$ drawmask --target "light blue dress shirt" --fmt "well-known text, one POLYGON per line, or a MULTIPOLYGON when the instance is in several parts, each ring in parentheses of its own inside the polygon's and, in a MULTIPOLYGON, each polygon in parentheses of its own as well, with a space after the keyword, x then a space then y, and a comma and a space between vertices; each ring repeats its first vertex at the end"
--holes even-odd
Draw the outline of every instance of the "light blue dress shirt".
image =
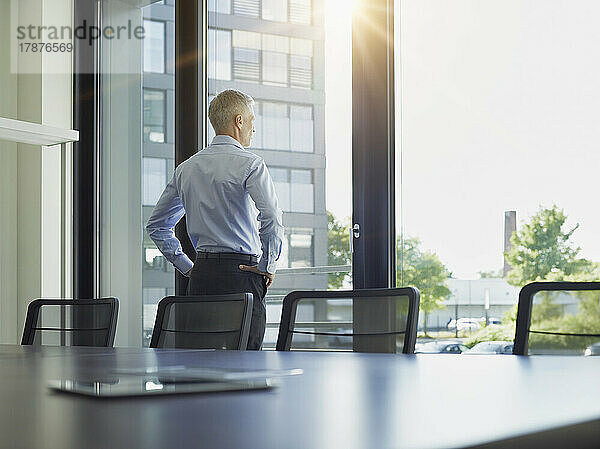
POLYGON ((200 151, 177 167, 173 177, 166 187, 154 209, 146 227, 149 235, 163 255, 182 273, 186 273, 193 267, 193 263, 183 251, 179 240, 175 236, 174 227, 185 213, 188 233, 192 243, 198 252, 230 252, 260 256, 258 267, 260 271, 274 273, 281 250, 283 235, 282 212, 279 208, 273 183, 263 159, 244 149, 238 141, 227 135, 217 135, 206 149, 200 151))

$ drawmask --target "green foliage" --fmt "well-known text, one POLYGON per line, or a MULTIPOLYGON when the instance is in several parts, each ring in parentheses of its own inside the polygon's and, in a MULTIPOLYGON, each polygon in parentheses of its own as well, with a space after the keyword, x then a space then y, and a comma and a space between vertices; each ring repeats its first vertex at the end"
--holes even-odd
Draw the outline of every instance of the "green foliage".
POLYGON ((567 216, 563 210, 554 205, 547 210, 541 207, 528 223, 524 224, 521 230, 513 234, 511 238, 511 249, 504 254, 511 267, 506 279, 511 285, 522 286, 533 281, 546 280, 563 280, 593 270, 593 262, 577 257, 581 249, 573 245, 570 239, 579 226, 579 223, 570 229, 564 229, 567 216))
POLYGON ((397 255, 397 266, 403 268, 397 272, 397 285, 411 286, 419 288, 420 294, 420 309, 424 315, 424 319, 423 330, 427 333, 427 315, 435 310, 444 308, 443 302, 452 293, 447 286, 447 280, 450 276, 450 273, 434 252, 422 251, 419 249, 420 243, 419 239, 407 237, 403 242, 399 238, 397 244, 398 248, 397 255), (401 249, 403 249, 403 256, 401 260, 401 249))
MULTIPOLYGON (((577 334, 597 334, 600 330, 600 297, 597 291, 582 291, 578 292, 566 293, 579 299, 577 313, 571 314, 565 313, 564 306, 555 302, 561 293, 557 292, 541 292, 541 301, 533 303, 531 330, 540 331, 577 334)), ((583 351, 589 345, 598 341, 598 337, 577 337, 561 335, 552 335, 531 333, 529 339, 529 346, 531 350, 542 349, 583 351)))
POLYGON ((464 344, 471 347, 478 343, 486 341, 513 341, 515 336, 515 322, 510 322, 510 323, 499 325, 491 325, 481 328, 471 335, 468 339, 464 341, 464 344))
POLYGON ((501 268, 497 270, 480 271, 478 272, 480 279, 489 278, 503 278, 503 269, 501 268))
MULTIPOLYGON (((328 219, 328 265, 332 266, 341 265, 347 265, 351 264, 351 254, 349 248, 349 233, 350 219, 346 218, 338 221, 331 212, 327 211, 328 219)), ((343 285, 344 279, 352 275, 348 273, 330 273, 328 277, 328 285, 329 289, 340 289, 343 285)))

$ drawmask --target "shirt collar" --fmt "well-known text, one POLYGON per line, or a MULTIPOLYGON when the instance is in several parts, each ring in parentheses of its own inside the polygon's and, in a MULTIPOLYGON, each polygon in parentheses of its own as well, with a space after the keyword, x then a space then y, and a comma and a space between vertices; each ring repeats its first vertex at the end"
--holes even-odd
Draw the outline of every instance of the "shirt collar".
POLYGON ((243 146, 237 140, 230 136, 226 135, 216 135, 213 139, 211 143, 211 147, 213 145, 232 145, 237 147, 240 149, 244 150, 243 146))

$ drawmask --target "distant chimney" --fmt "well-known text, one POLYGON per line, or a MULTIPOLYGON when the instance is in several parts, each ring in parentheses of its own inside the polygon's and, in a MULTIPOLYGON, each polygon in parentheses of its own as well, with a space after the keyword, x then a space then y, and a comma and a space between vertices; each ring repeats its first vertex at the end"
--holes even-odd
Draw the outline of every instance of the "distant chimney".
MULTIPOLYGON (((516 230, 516 211, 505 211, 504 216, 504 252, 509 251, 511 247, 510 239, 512 235, 516 230)), ((504 257, 503 277, 506 277, 511 268, 506 259, 504 257)))

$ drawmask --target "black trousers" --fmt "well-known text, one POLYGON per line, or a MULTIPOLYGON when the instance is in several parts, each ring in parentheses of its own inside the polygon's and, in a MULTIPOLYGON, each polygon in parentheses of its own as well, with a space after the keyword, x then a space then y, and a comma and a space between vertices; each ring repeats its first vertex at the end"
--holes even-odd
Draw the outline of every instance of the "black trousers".
POLYGON ((253 293, 253 309, 247 349, 252 350, 261 350, 266 326, 266 311, 264 299, 267 291, 266 284, 263 276, 252 272, 244 271, 239 269, 239 264, 250 265, 248 258, 244 259, 242 255, 241 259, 207 259, 197 258, 191 273, 187 291, 187 295, 201 295, 243 293, 253 293))

